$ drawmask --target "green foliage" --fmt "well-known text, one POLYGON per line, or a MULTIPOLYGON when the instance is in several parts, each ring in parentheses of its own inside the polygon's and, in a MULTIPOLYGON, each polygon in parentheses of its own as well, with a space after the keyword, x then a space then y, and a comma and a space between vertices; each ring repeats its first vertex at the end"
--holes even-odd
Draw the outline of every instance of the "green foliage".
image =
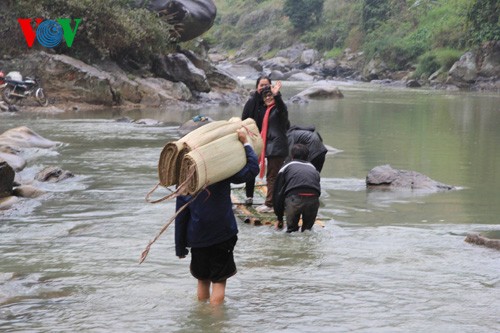
POLYGON ((417 67, 414 74, 415 78, 419 78, 423 75, 428 76, 440 69, 443 71, 448 71, 451 67, 461 56, 462 52, 457 50, 451 49, 436 49, 425 53, 419 57, 417 67))
POLYGON ((390 4, 389 0, 363 0, 362 17, 362 24, 364 32, 369 32, 374 30, 384 22, 390 15, 390 4))
POLYGON ((310 44, 315 48, 321 51, 325 50, 329 50, 335 47, 341 47, 343 46, 348 33, 349 32, 346 26, 340 23, 340 24, 332 26, 333 25, 324 25, 316 30, 307 32, 305 32, 301 38, 301 41, 306 42, 310 44))
POLYGON ((419 58, 419 62, 415 71, 414 75, 416 78, 420 78, 423 75, 429 76, 430 75, 439 69, 442 66, 440 66, 436 57, 432 52, 428 52, 430 53, 426 53, 419 58))
POLYGON ((24 38, 15 18, 20 17, 32 17, 55 18, 64 17, 83 18, 79 27, 72 47, 68 48, 63 44, 54 49, 57 53, 65 53, 84 60, 101 59, 108 58, 121 61, 128 59, 137 62, 147 62, 150 56, 156 53, 166 52, 174 47, 169 40, 171 27, 154 13, 145 9, 129 7, 130 0, 26 0, 17 2, 8 8, 8 24, 15 34, 5 34, 1 36, 6 44, 11 45, 11 51, 16 54, 16 48, 25 52, 24 38))
POLYGON ((295 29, 299 31, 304 31, 309 28, 320 22, 323 6, 324 0, 285 0, 283 7, 283 13, 289 17, 290 21, 295 29))
POLYGON ((341 57, 343 53, 343 50, 340 48, 333 48, 324 54, 324 57, 327 59, 337 59, 341 57))
POLYGON ((422 53, 426 51, 428 40, 430 33, 424 29, 413 31, 410 23, 399 24, 398 30, 394 30, 392 22, 387 22, 366 36, 364 47, 364 51, 369 59, 376 57, 383 59, 391 70, 400 70, 405 68, 422 53))
POLYGON ((467 14, 467 22, 469 26, 469 43, 473 45, 485 41, 496 40, 500 40, 500 1, 496 0, 476 0, 473 1, 467 14))

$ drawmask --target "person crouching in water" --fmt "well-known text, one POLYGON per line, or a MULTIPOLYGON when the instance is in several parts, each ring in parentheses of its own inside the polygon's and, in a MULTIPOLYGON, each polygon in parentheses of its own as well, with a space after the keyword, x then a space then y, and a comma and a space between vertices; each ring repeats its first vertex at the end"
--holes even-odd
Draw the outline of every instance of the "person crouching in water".
POLYGON ((176 211, 181 210, 175 218, 175 245, 176 255, 182 259, 190 252, 186 248, 191 247, 191 259, 190 270, 192 275, 198 280, 197 295, 200 301, 209 300, 211 305, 217 305, 223 303, 225 296, 226 280, 237 272, 234 260, 233 250, 237 241, 238 230, 235 216, 232 208, 230 183, 242 183, 255 178, 259 171, 258 158, 248 141, 244 130, 238 130, 238 139, 244 146, 246 157, 246 165, 236 174, 226 179, 208 186, 195 197, 189 195, 177 197, 176 206, 176 211))
POLYGON ((280 229, 283 227, 283 215, 286 215, 287 232, 294 232, 299 230, 299 221, 302 216, 302 224, 301 231, 310 230, 314 225, 317 215, 319 207, 319 197, 321 193, 320 180, 320 174, 308 160, 309 151, 306 145, 300 144, 295 144, 291 150, 291 154, 292 160, 280 169, 277 176, 273 198, 274 203, 273 207, 278 220, 275 228, 280 229))

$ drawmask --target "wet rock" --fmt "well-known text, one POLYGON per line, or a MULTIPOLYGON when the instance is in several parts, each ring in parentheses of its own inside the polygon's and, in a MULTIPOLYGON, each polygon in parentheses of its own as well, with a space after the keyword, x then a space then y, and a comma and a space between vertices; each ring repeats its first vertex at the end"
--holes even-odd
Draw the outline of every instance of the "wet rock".
POLYGON ((25 126, 14 128, 6 131, 0 135, 0 145, 7 145, 14 148, 50 148, 56 146, 59 142, 52 141, 44 138, 32 130, 25 126))
POLYGON ((8 163, 14 170, 14 171, 18 172, 22 170, 26 167, 27 163, 25 159, 15 154, 1 152, 0 150, 0 164, 2 161, 8 163))
POLYGON ((31 185, 22 185, 13 189, 13 195, 14 195, 18 197, 29 198, 36 198, 46 193, 46 192, 42 190, 31 185))
POLYGON ((0 199, 0 210, 7 210, 11 208, 19 201, 18 197, 14 196, 7 196, 9 197, 1 198, 0 199))
POLYGON ((406 87, 411 88, 420 88, 421 86, 421 84, 416 80, 410 80, 406 82, 406 87))
POLYGON ((132 121, 136 124, 142 125, 153 126, 161 125, 162 123, 163 122, 154 119, 144 118, 143 119, 139 119, 134 121, 132 121))
POLYGON ((366 178, 366 185, 372 188, 376 187, 392 189, 414 189, 436 191, 446 191, 455 189, 455 187, 438 182, 420 173, 414 171, 400 170, 392 168, 389 164, 375 167, 371 170, 369 172, 366 178))
POLYGON ((42 182, 57 182, 70 178, 74 177, 74 174, 68 171, 64 170, 61 169, 57 167, 50 166, 45 168, 41 171, 35 176, 35 179, 42 182))
POLYGON ((200 115, 193 118, 181 125, 178 130, 181 136, 182 135, 183 136, 196 129, 200 127, 213 121, 214 120, 209 117, 205 117, 200 115))
POLYGON ((303 99, 327 99, 342 98, 344 97, 342 93, 337 86, 331 85, 327 83, 323 82, 312 86, 292 97, 292 99, 299 101, 303 99))
POLYGON ((465 239, 465 243, 466 242, 473 244, 479 245, 498 250, 500 250, 500 239, 491 239, 478 234, 468 234, 465 239))

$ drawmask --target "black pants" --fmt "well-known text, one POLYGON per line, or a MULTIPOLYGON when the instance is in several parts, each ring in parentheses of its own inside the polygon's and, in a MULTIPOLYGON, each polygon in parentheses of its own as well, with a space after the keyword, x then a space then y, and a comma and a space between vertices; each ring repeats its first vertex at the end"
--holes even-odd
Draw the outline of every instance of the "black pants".
MULTIPOLYGON (((273 205, 273 198, 274 184, 278 173, 280 169, 283 165, 285 158, 283 157, 267 157, 267 168, 266 175, 267 189, 267 193, 265 201, 265 205, 272 207, 273 205)), ((254 197, 255 182, 255 178, 250 181, 246 182, 246 197, 254 197)))
POLYGON ((285 199, 285 212, 287 227, 287 232, 293 232, 299 230, 299 221, 302 216, 302 224, 301 231, 310 230, 313 226, 315 222, 317 215, 319 207, 319 198, 315 196, 288 195, 285 199))

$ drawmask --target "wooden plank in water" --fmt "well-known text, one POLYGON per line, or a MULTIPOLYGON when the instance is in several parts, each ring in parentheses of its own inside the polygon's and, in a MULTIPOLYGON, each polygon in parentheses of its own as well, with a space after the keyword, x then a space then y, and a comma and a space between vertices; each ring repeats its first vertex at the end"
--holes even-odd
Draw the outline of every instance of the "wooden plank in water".
MULTIPOLYGON (((231 194, 232 200, 234 207, 235 216, 245 223, 257 226, 268 225, 273 226, 277 222, 277 218, 274 212, 266 213, 261 213, 256 210, 256 207, 264 204, 267 191, 265 184, 257 183, 255 187, 253 202, 254 201, 253 205, 248 206, 245 204, 246 196, 244 187, 233 188, 231 194)), ((324 224, 319 217, 315 222, 316 226, 324 227, 324 224)), ((301 225, 303 221, 299 221, 299 225, 301 225)))

